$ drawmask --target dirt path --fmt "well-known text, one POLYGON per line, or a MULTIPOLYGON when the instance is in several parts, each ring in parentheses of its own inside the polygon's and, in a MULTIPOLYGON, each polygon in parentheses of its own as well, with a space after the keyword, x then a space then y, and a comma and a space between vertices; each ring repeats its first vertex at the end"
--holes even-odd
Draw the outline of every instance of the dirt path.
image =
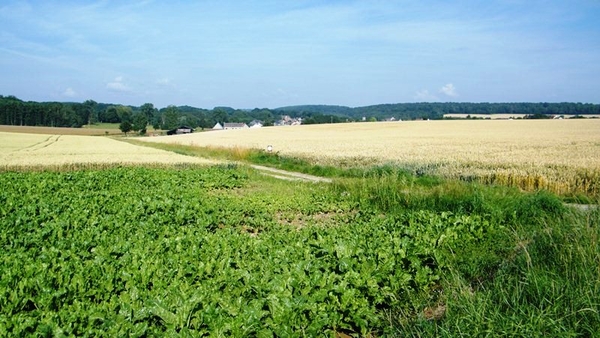
POLYGON ((262 172, 263 174, 274 177, 279 179, 296 181, 317 182, 332 183, 332 179, 321 177, 300 173, 287 171, 258 165, 249 165, 253 168, 262 172))
POLYGON ((600 207, 599 205, 589 204, 580 204, 566 203, 565 205, 576 209, 580 211, 586 212, 590 212, 596 210, 600 207))

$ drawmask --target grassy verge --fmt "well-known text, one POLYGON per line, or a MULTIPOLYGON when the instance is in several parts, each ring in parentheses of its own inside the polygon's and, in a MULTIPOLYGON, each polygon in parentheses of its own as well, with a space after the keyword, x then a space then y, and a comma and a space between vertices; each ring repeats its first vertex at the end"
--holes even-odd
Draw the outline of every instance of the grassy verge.
POLYGON ((246 148, 204 147, 177 144, 145 142, 131 139, 126 141, 137 145, 151 147, 163 150, 171 151, 182 155, 202 157, 227 161, 235 161, 267 166, 279 169, 332 178, 339 177, 344 178, 361 177, 386 174, 397 172, 398 168, 392 165, 355 167, 341 167, 320 165, 316 165, 305 159, 287 156, 283 156, 278 153, 269 153, 263 150, 246 148))
POLYGON ((482 227, 476 240, 442 247, 448 250, 436 257, 436 263, 442 265, 444 271, 442 279, 433 292, 418 295, 412 299, 412 308, 390 313, 389 318, 398 336, 595 336, 600 330, 600 245, 600 209, 582 211, 565 206, 559 198, 546 192, 526 193, 503 187, 492 187, 471 183, 416 178, 400 171, 394 174, 375 175, 367 178, 338 181, 332 188, 340 194, 352 196, 357 203, 376 213, 402 215, 413 212, 426 210, 441 214, 448 213, 477 218, 482 227))
POLYGON ((567 213, 554 219, 543 216, 534 223, 518 223, 511 228, 512 236, 510 243, 514 245, 513 250, 508 252, 489 278, 475 283, 460 273, 458 267, 451 269, 446 277, 442 301, 447 310, 443 320, 433 321, 414 320, 401 323, 397 329, 399 333, 422 336, 518 336, 537 337, 545 336, 562 337, 597 336, 600 328, 600 274, 598 267, 600 248, 598 241, 600 225, 598 213, 582 216, 567 213))
POLYGON ((312 170, 315 171, 314 166, 306 160, 295 158, 281 156, 276 153, 268 153, 263 150, 244 148, 208 147, 200 147, 196 146, 166 143, 160 143, 146 142, 134 140, 126 140, 129 142, 137 145, 151 147, 163 150, 171 151, 183 155, 211 158, 228 161, 238 161, 263 165, 268 165, 279 169, 290 170, 307 173, 312 170))

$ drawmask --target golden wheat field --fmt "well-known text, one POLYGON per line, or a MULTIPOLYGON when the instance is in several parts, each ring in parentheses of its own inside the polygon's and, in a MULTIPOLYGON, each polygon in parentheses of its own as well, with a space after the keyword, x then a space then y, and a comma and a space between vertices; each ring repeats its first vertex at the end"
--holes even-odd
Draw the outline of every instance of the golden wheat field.
POLYGON ((105 137, 33 134, 0 132, 0 170, 10 170, 31 167, 42 167, 47 166, 59 168, 63 167, 88 165, 141 164, 199 164, 212 163, 207 160, 175 154, 170 152, 130 144, 105 137))
POLYGON ((396 163, 416 171, 452 178, 458 178, 518 186, 525 189, 545 188, 558 193, 580 192, 597 195, 600 190, 600 119, 580 120, 490 120, 390 122, 270 127, 255 129, 214 131, 192 134, 143 138, 148 142, 160 142, 207 147, 236 147, 265 149, 269 145, 280 154, 307 158, 319 164, 354 165, 396 163))

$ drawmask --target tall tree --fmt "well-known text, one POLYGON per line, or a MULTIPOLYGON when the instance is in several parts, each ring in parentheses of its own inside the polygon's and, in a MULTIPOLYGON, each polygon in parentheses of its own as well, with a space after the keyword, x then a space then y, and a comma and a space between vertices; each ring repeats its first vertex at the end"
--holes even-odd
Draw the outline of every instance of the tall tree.
POLYGON ((82 104, 85 108, 85 120, 89 126, 98 122, 98 114, 96 110, 98 103, 92 100, 87 100, 82 104))
POLYGON ((146 133, 146 129, 148 122, 147 116, 142 112, 138 112, 140 113, 135 114, 133 118, 132 130, 138 132, 140 132, 140 134, 144 134, 146 133))
POLYGON ((99 118, 100 122, 109 123, 117 123, 121 121, 117 112, 117 108, 114 106, 108 106, 105 111, 100 114, 99 113, 99 118))
POLYGON ((132 123, 133 117, 133 112, 131 108, 131 107, 120 105, 116 107, 117 113, 121 122, 126 121, 132 123))
POLYGON ((119 128, 126 136, 128 132, 132 130, 132 123, 127 120, 125 120, 120 123, 119 128))
POLYGON ((229 122, 228 115, 228 111, 223 108, 216 108, 211 112, 211 117, 214 123, 218 123, 217 122, 222 124, 226 122, 229 122))
POLYGON ((80 128, 84 123, 83 119, 81 115, 77 113, 77 108, 82 104, 63 104, 61 110, 61 114, 63 119, 62 126, 67 127, 80 128))
POLYGON ((144 103, 140 108, 141 113, 145 115, 148 122, 153 120, 154 115, 156 111, 156 109, 153 105, 152 103, 144 103))
POLYGON ((173 105, 169 105, 165 110, 162 117, 162 129, 166 129, 167 130, 176 128, 179 122, 179 115, 177 107, 173 105))

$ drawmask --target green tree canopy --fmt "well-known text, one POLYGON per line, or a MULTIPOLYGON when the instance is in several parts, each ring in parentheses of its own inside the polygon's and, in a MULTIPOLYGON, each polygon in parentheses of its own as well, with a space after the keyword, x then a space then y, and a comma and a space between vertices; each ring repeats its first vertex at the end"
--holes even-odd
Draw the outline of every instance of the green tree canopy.
POLYGON ((140 112, 145 115, 148 122, 152 121, 154 116, 157 111, 157 110, 153 105, 152 103, 144 103, 140 108, 140 112))
POLYGON ((133 120, 133 112, 131 108, 132 107, 122 106, 124 105, 120 105, 116 107, 117 115, 118 115, 121 122, 126 121, 131 123, 133 120))
POLYGON ((140 132, 140 134, 145 134, 146 132, 146 128, 148 123, 148 119, 145 113, 139 112, 133 116, 132 130, 138 132, 140 132))
POLYGON ((216 108, 212 111, 211 118, 215 124, 217 122, 222 124, 226 122, 229 122, 228 114, 226 110, 222 108, 216 108))
POLYGON ((120 123, 119 128, 126 136, 128 132, 132 130, 132 125, 129 121, 125 120, 120 123))
POLYGON ((178 110, 176 106, 170 105, 165 110, 162 117, 162 129, 167 129, 165 130, 173 129, 177 127, 179 122, 179 115, 178 110))
POLYGON ((118 115, 116 106, 108 106, 104 111, 99 114, 99 120, 100 122, 109 123, 116 123, 120 122, 120 120, 119 115, 118 115))
POLYGON ((84 111, 84 115, 85 113, 84 120, 86 121, 88 125, 94 124, 94 123, 98 122, 98 115, 96 109, 96 108, 98 104, 93 100, 87 100, 83 103, 84 111))

